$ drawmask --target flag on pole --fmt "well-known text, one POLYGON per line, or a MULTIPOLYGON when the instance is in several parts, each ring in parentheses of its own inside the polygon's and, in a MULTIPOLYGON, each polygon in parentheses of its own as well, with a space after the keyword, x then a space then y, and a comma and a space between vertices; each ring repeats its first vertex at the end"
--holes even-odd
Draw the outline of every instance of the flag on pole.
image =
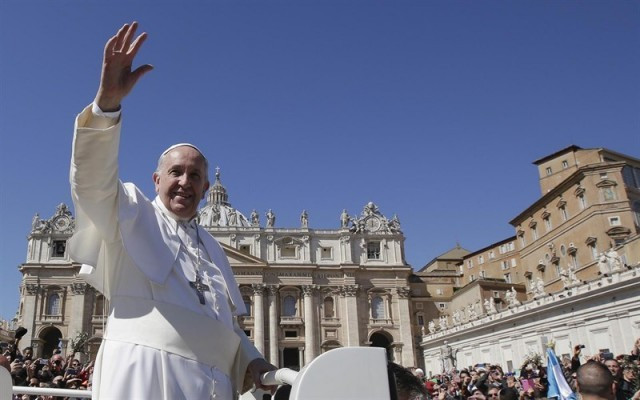
POLYGON ((562 369, 554 352, 551 348, 547 348, 547 371, 548 387, 547 398, 556 398, 560 400, 575 399, 576 397, 574 393, 564 377, 562 369))

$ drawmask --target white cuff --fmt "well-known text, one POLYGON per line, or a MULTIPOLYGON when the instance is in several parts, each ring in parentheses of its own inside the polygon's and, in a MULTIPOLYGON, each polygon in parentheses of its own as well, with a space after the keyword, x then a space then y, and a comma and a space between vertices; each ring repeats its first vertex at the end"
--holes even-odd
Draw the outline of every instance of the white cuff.
POLYGON ((111 112, 106 112, 102 111, 98 105, 94 102, 92 104, 92 111, 93 115, 103 117, 114 119, 116 119, 120 116, 121 112, 121 109, 111 112))

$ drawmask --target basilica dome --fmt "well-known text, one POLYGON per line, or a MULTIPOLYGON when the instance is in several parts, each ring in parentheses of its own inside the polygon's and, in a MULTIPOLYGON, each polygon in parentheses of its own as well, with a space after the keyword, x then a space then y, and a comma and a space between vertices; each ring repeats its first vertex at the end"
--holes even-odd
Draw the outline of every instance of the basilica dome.
POLYGON ((206 197, 206 204, 199 210, 199 223, 204 227, 248 227, 252 226, 250 221, 240 212, 231 206, 228 199, 226 188, 221 184, 219 168, 216 168, 215 181, 208 191, 206 197))

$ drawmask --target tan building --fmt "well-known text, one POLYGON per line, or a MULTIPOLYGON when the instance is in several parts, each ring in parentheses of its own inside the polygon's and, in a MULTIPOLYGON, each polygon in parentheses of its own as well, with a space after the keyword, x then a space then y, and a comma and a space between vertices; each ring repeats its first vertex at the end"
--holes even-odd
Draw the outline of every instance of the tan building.
POLYGON ((421 344, 426 372, 438 373, 453 362, 446 354, 455 354, 453 349, 461 351, 456 360, 464 366, 474 362, 497 362, 511 370, 517 367, 529 352, 543 352, 546 342, 552 340, 562 344, 561 353, 565 353, 571 344, 588 343, 592 352, 609 349, 616 353, 624 352, 640 334, 640 160, 605 149, 582 149, 577 146, 570 146, 534 162, 540 174, 541 197, 511 221, 516 231, 516 235, 463 256, 459 264, 460 284, 449 301, 449 309, 423 336, 421 344))
MULTIPOLYGON (((598 260, 604 252, 619 246, 640 232, 640 160, 605 149, 582 149, 576 146, 571 146, 533 162, 538 166, 542 195, 539 199, 510 222, 516 228, 517 246, 527 286, 530 290, 539 277, 543 281, 547 292, 554 292, 563 289, 562 274, 574 269, 579 280, 590 280, 598 276, 598 260)), ((631 261, 630 254, 622 254, 622 262, 631 261)))
POLYGON ((516 248, 515 237, 514 236, 468 254, 463 257, 462 262, 459 266, 462 278, 460 282, 459 286, 464 286, 478 279, 499 279, 503 280, 507 283, 520 283, 523 279, 520 267, 519 253, 516 248))
MULTIPOLYGON (((345 210, 340 217, 340 226, 334 229, 313 229, 309 227, 309 214, 303 210, 298 228, 279 228, 275 226, 275 213, 269 209, 265 226, 261 226, 256 210, 247 218, 232 207, 217 171, 215 181, 207 195, 207 202, 200 212, 200 222, 221 244, 230 262, 250 314, 241 320, 241 325, 249 337, 269 361, 282 367, 299 368, 323 352, 342 346, 381 346, 387 349, 390 359, 407 366, 415 365, 416 348, 411 327, 410 292, 407 280, 413 270, 404 260, 404 239, 397 217, 387 219, 373 202, 366 204, 360 215, 349 216, 345 210)), ((67 207, 62 203, 51 218, 44 220, 35 215, 29 237, 27 261, 19 267, 23 275, 18 323, 30 330, 22 343, 33 343, 37 355, 49 356, 55 348, 69 349, 70 340, 83 331, 90 335, 88 353, 94 355, 101 341, 107 307, 103 296, 87 285, 78 275, 79 265, 69 259, 65 244, 74 231, 74 219, 67 207)))

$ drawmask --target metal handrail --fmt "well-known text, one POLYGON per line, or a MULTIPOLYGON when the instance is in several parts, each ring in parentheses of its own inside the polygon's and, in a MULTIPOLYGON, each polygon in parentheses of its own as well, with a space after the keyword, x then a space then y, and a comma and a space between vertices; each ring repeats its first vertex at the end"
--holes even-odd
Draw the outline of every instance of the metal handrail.
POLYGON ((91 398, 92 394, 91 390, 66 389, 54 388, 43 388, 37 387, 17 386, 13 386, 13 394, 43 395, 46 395, 60 397, 91 398))

